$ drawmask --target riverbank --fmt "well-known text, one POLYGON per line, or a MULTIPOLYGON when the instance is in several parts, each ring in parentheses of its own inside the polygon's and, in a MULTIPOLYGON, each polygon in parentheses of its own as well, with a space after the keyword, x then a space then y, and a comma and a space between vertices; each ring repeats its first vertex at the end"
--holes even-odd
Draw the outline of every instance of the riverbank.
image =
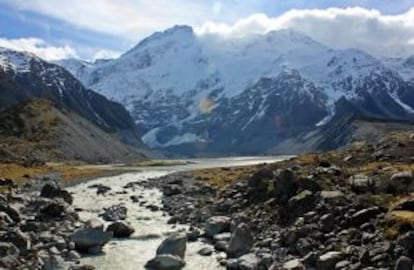
POLYGON ((230 269, 304 269, 308 267, 319 269, 364 269, 371 266, 377 269, 412 269, 402 267, 405 263, 412 264, 414 245, 414 201, 414 178, 413 174, 414 136, 409 134, 392 134, 377 142, 355 144, 348 149, 315 155, 306 155, 269 165, 262 165, 244 168, 237 172, 227 168, 204 171, 178 173, 145 183, 148 188, 158 188, 163 191, 163 207, 171 216, 169 223, 188 224, 206 233, 213 227, 217 229, 212 235, 207 233, 201 236, 213 244, 217 254, 224 252, 226 256, 219 256, 220 263, 230 269))

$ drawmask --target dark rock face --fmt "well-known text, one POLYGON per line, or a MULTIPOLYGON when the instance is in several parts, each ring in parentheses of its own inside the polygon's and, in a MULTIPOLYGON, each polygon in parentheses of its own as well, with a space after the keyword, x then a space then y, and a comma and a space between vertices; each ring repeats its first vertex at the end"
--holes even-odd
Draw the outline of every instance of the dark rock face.
POLYGON ((141 144, 135 123, 124 107, 120 104, 109 100, 103 96, 97 93, 87 89, 65 69, 57 65, 43 61, 39 58, 23 53, 10 50, 4 50, 0 53, 7 58, 17 57, 27 61, 29 70, 28 72, 22 72, 8 71, 4 74, 3 68, 0 71, 4 76, 0 76, 0 87, 1 91, 0 100, 0 111, 32 98, 46 98, 54 102, 57 107, 63 109, 73 111, 102 129, 111 133, 128 133, 129 136, 121 136, 126 142, 135 145, 141 144))

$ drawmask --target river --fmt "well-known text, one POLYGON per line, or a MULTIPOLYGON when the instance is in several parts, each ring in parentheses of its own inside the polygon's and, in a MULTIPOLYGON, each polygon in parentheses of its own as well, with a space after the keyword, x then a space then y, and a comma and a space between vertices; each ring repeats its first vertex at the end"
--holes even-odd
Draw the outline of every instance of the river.
MULTIPOLYGON (((173 226, 167 224, 168 216, 160 211, 153 212, 138 203, 133 203, 130 198, 131 195, 143 195, 143 201, 147 201, 147 205, 153 205, 162 206, 162 193, 157 189, 148 189, 138 186, 133 193, 130 189, 125 195, 123 186, 130 182, 137 181, 143 181, 176 172, 207 168, 240 166, 274 162, 280 161, 288 157, 282 156, 278 157, 240 157, 205 159, 194 159, 188 160, 191 164, 183 165, 156 167, 141 167, 137 171, 110 177, 104 177, 93 180, 71 187, 70 191, 74 193, 74 206, 84 209, 79 213, 82 220, 97 217, 104 207, 108 207, 122 202, 128 209, 128 216, 126 220, 135 228, 135 232, 130 238, 123 240, 112 240, 103 248, 104 254, 97 256, 83 257, 81 263, 95 266, 98 270, 132 270, 143 269, 146 262, 155 256, 155 251, 165 236, 172 232, 187 229, 184 225, 173 226), (90 189, 86 187, 93 184, 103 184, 111 187, 113 195, 102 196, 96 194, 96 189, 90 189)), ((199 241, 192 243, 188 243, 185 259, 186 263, 185 270, 205 270, 220 269, 217 260, 218 253, 208 257, 199 256, 196 252, 207 245, 199 241)))

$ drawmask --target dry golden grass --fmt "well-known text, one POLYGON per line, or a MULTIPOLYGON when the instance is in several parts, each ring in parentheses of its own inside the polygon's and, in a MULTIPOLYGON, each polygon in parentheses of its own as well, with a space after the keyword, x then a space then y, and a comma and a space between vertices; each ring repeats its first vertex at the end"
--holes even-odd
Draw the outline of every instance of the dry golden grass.
POLYGON ((52 163, 44 165, 33 167, 26 167, 18 164, 10 163, 0 163, 0 178, 7 178, 12 179, 18 182, 26 180, 24 178, 54 173, 59 173, 63 182, 69 184, 69 183, 80 180, 89 178, 102 176, 108 174, 108 170, 104 170, 97 168, 74 165, 61 164, 57 163, 52 163))
POLYGON ((188 164, 184 161, 178 160, 136 160, 138 161, 134 161, 127 164, 127 166, 140 167, 147 167, 166 166, 171 166, 184 165, 188 164))
POLYGON ((208 185, 215 188, 219 189, 223 189, 237 181, 243 177, 247 177, 253 173, 257 170, 257 166, 241 166, 243 167, 222 168, 208 169, 191 172, 191 175, 196 178, 203 181, 208 185))
POLYGON ((370 162, 363 165, 359 167, 355 168, 355 171, 359 173, 370 173, 374 172, 377 173, 381 173, 381 172, 389 174, 407 170, 414 170, 414 164, 402 164, 387 162, 380 162, 374 161, 376 162, 370 162))
POLYGON ((316 164, 319 160, 319 155, 315 154, 305 154, 300 156, 299 156, 294 159, 299 165, 309 165, 316 164))

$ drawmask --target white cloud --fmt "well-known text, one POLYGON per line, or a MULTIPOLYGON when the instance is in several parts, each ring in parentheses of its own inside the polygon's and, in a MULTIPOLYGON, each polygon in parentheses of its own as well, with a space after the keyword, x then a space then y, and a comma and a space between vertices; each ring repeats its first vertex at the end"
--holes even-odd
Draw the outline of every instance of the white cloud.
POLYGON ((172 0, 153 0, 149 1, 145 0, 81 0, 61 1, 39 0, 0 0, 0 1, 20 10, 31 11, 62 20, 82 29, 86 29, 121 37, 130 40, 136 40, 140 36, 146 35, 158 30, 170 27, 175 24, 199 24, 208 19, 213 12, 209 4, 204 1, 172 0))
POLYGON ((100 59, 114 59, 119 57, 122 53, 117 51, 102 49, 95 53, 94 57, 93 58, 94 61, 100 59))
POLYGON ((269 17, 264 14, 254 14, 246 18, 241 19, 232 24, 212 22, 207 22, 196 30, 200 35, 213 34, 229 37, 237 37, 261 33, 287 28, 302 32, 327 45, 336 48, 358 48, 377 55, 405 55, 414 54, 414 8, 402 14, 394 15, 385 15, 377 10, 370 10, 358 7, 341 9, 340 8, 318 9, 294 10, 289 11, 277 17, 269 17))
POLYGON ((71 47, 67 46, 60 47, 52 46, 45 42, 44 40, 36 38, 30 38, 10 39, 0 38, 0 47, 4 47, 18 51, 30 52, 46 60, 58 60, 60 59, 77 57, 76 53, 71 47))

